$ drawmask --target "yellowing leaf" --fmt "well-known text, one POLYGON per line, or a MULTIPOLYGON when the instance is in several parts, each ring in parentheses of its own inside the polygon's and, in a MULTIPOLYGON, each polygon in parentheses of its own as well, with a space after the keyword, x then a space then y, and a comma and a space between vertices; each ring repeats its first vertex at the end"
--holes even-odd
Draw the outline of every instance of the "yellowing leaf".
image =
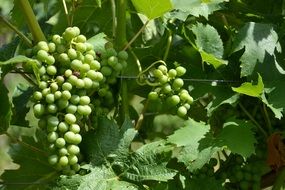
POLYGON ((234 88, 236 87, 232 87, 232 90, 239 93, 254 97, 261 97, 262 94, 264 89, 264 85, 262 79, 262 78, 259 73, 258 76, 258 83, 255 85, 249 82, 247 82, 243 83, 240 87, 234 88))

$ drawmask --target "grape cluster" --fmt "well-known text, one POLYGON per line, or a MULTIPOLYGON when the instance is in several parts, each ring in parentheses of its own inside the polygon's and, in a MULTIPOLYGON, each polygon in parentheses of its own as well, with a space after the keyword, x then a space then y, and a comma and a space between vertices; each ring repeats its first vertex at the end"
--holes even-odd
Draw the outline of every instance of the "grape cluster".
POLYGON ((33 105, 34 114, 39 120, 38 125, 47 132, 47 139, 50 144, 49 147, 52 152, 48 159, 49 163, 65 173, 66 174, 73 174, 80 169, 79 161, 80 153, 79 143, 83 140, 79 132, 85 127, 86 119, 91 113, 93 107, 91 103, 90 94, 102 91, 101 87, 105 82, 106 78, 102 72, 101 64, 94 50, 93 45, 86 42, 86 37, 80 33, 79 27, 69 27, 63 32, 62 36, 54 34, 49 42, 41 41, 32 49, 32 57, 36 62, 38 70, 39 79, 38 86, 33 95, 34 107, 33 105))
POLYGON ((157 100, 159 97, 161 100, 165 100, 167 104, 171 107, 175 107, 176 108, 176 112, 178 116, 182 117, 186 116, 187 113, 190 108, 190 104, 193 102, 193 98, 192 98, 187 90, 183 88, 184 82, 182 78, 179 77, 183 76, 186 72, 186 70, 184 67, 180 66, 176 66, 176 67, 177 68, 168 70, 166 66, 164 65, 160 65, 156 68, 152 68, 149 72, 150 78, 151 76, 152 83, 155 86, 153 90, 148 94, 148 98, 151 100, 157 100))

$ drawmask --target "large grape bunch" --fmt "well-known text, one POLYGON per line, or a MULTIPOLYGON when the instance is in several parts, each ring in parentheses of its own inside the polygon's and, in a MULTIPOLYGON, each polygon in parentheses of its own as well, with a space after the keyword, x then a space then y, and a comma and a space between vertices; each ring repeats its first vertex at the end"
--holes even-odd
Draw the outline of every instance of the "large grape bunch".
POLYGON ((82 140, 80 133, 86 126, 86 122, 94 107, 91 103, 91 97, 95 94, 101 98, 107 97, 111 99, 113 97, 108 93, 110 80, 114 82, 122 67, 118 61, 124 61, 128 58, 126 52, 119 52, 119 60, 116 52, 113 48, 109 50, 107 48, 104 58, 108 60, 109 66, 101 66, 102 59, 96 53, 92 44, 86 42, 86 37, 81 34, 78 27, 69 27, 63 32, 62 36, 54 34, 49 42, 41 41, 31 50, 31 56, 36 64, 36 72, 39 76, 38 86, 33 95, 34 107, 33 105, 34 115, 39 119, 38 126, 47 132, 47 139, 51 153, 48 159, 49 163, 59 170, 63 171, 64 174, 71 175, 79 171, 80 167, 79 163, 80 151, 79 144, 82 140), (107 53, 112 50, 112 54, 107 53))
POLYGON ((169 69, 165 65, 161 64, 156 68, 152 68, 149 72, 149 77, 150 75, 152 81, 151 83, 154 87, 152 91, 148 94, 148 98, 151 100, 156 100, 159 98, 167 103, 170 107, 174 107, 176 110, 176 114, 181 117, 186 117, 187 113, 190 108, 190 104, 192 104, 193 100, 193 99, 189 93, 185 88, 183 88, 184 84, 184 80, 180 77, 182 76, 186 73, 186 69, 184 67, 180 66, 177 65, 176 68, 167 70, 169 69))

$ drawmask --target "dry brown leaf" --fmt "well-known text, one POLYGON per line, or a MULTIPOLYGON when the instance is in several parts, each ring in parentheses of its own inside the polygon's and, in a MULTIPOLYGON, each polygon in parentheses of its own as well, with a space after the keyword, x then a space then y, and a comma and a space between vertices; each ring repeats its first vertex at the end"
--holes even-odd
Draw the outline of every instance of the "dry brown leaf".
POLYGON ((267 141, 268 149, 267 164, 273 169, 277 171, 280 167, 285 166, 285 146, 282 139, 281 133, 273 133, 268 139, 267 141))

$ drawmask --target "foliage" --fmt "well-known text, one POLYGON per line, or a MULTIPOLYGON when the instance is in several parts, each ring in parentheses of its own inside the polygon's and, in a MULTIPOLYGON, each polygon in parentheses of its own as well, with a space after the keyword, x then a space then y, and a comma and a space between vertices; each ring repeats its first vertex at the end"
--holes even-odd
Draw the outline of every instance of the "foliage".
POLYGON ((23 0, 5 2, 0 5, 0 32, 9 31, 10 35, 1 39, 0 58, 0 133, 9 136, 9 160, 19 165, 18 170, 6 169, 1 178, 0 189, 96 189, 100 190, 121 189, 139 190, 182 189, 211 189, 215 190, 250 189, 261 189, 271 185, 275 190, 283 185, 284 165, 277 160, 284 160, 284 142, 280 139, 275 146, 266 146, 273 134, 279 134, 284 138, 284 112, 285 106, 284 73, 284 2, 269 0, 200 0, 80 0, 46 1, 23 0), (267 162, 267 152, 276 152, 275 164, 278 168, 271 169, 267 162), (47 42, 39 42, 35 34, 43 32, 47 42), (32 11, 28 11, 20 4, 31 5, 32 11), (41 29, 32 26, 38 22, 41 29))

